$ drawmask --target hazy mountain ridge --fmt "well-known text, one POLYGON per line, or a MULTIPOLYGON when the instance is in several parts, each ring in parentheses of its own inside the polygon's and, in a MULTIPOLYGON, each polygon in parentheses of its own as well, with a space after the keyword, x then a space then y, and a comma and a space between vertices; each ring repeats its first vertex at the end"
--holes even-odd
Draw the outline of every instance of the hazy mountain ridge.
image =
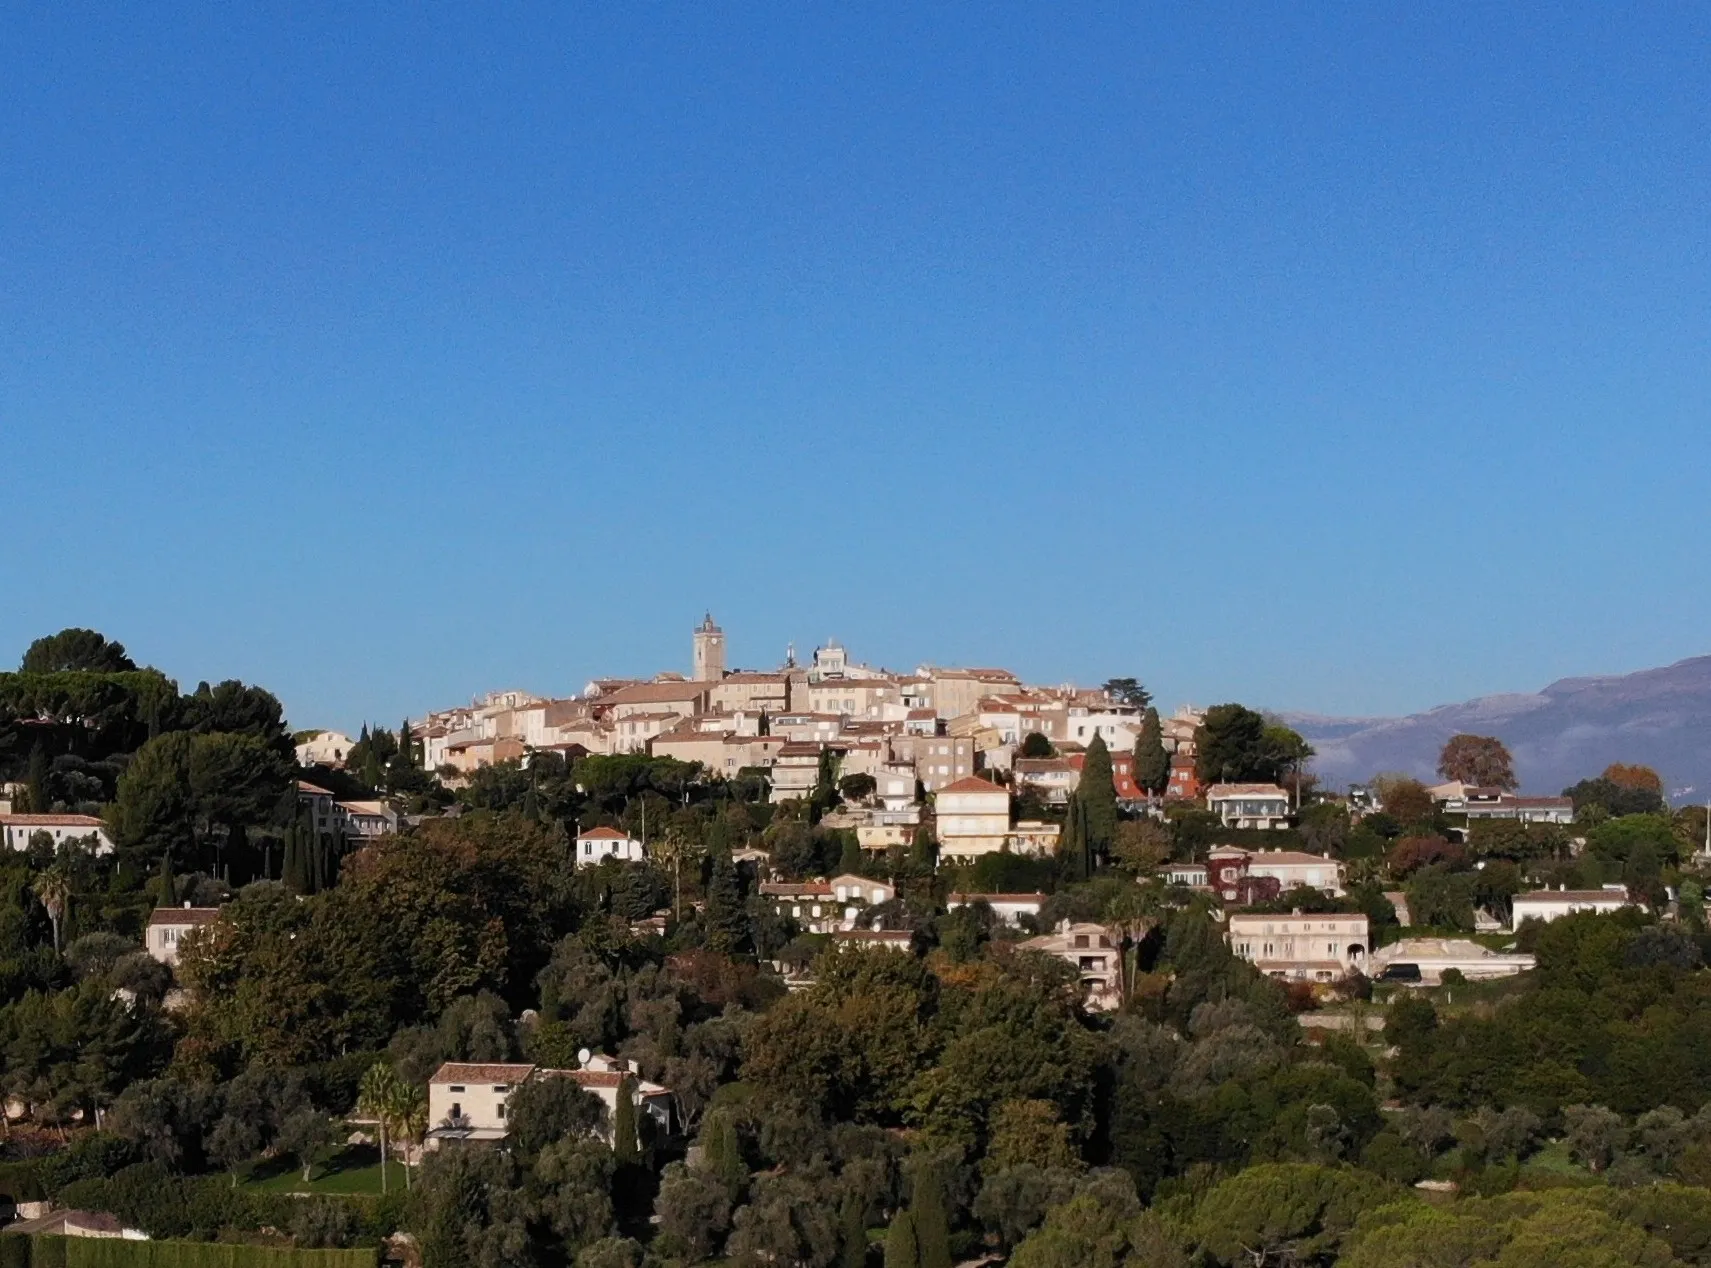
POLYGON ((1536 692, 1489 695, 1399 718, 1331 718, 1301 713, 1281 715, 1319 750, 1313 767, 1331 787, 1364 780, 1380 770, 1398 770, 1433 779, 1438 751, 1448 737, 1460 731, 1496 735, 1510 747, 1524 791, 1537 794, 1554 793, 1615 761, 1642 762, 1658 769, 1672 795, 1704 797, 1711 789, 1711 655, 1629 674, 1564 678, 1536 692))

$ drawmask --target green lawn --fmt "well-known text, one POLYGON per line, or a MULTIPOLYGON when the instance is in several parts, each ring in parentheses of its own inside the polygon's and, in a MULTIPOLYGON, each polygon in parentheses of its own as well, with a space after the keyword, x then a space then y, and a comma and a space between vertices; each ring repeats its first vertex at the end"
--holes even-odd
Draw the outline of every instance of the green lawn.
MULTIPOLYGON (((378 1150, 372 1146, 357 1145, 344 1148, 317 1165, 309 1182, 303 1182, 301 1167, 288 1157, 265 1161, 254 1166, 243 1183, 266 1191, 334 1195, 381 1195, 382 1189, 378 1150)), ((402 1191, 406 1181, 404 1165, 393 1159, 387 1166, 388 1191, 402 1191)))

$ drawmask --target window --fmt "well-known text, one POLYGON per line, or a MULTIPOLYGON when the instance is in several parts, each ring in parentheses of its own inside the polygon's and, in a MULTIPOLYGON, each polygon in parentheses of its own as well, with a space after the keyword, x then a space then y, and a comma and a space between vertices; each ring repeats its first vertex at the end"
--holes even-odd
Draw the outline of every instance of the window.
POLYGON ((501 1120, 504 1120, 506 1113, 506 1105, 501 1101, 496 1108, 496 1117, 501 1120))
POLYGON ((452 1085, 449 1090, 453 1093, 464 1093, 467 1089, 461 1085, 452 1085))
MULTIPOLYGON (((458 1103, 453 1103, 450 1109, 449 1117, 454 1120, 461 1118, 462 1114, 461 1105, 458 1103)), ((462 1089, 453 1089, 457 1091, 462 1089)))
POLYGON ((508 1092, 508 1085, 494 1085, 493 1092, 503 1094, 508 1092))
POLYGON ((1088 936, 1084 935, 1076 935, 1074 939, 1074 946, 1078 949, 1086 948, 1090 946, 1088 936))

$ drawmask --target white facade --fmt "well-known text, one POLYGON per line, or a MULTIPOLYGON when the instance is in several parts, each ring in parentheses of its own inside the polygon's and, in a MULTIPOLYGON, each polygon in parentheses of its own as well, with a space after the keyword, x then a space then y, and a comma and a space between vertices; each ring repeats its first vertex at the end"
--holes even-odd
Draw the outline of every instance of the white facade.
POLYGON ((609 859, 625 862, 636 862, 646 859, 646 852, 642 842, 619 830, 607 827, 598 827, 578 834, 575 844, 575 865, 579 868, 596 866, 609 859))
POLYGON ((1022 916, 1038 917, 1047 896, 1041 893, 1021 894, 981 894, 953 893, 948 896, 947 907, 952 910, 985 902, 1002 923, 1013 926, 1019 924, 1022 916))
POLYGON ((1277 785, 1253 784, 1218 784, 1207 791, 1207 807, 1218 816, 1225 827, 1244 829, 1277 829, 1287 827, 1291 808, 1289 794, 1277 785))
POLYGON ((56 849, 68 841, 95 837, 95 854, 106 855, 113 851, 113 843, 102 820, 92 816, 72 814, 0 814, 0 828, 6 848, 13 851, 25 851, 36 833, 46 832, 56 849))
POLYGON ((1512 901, 1512 932, 1519 929, 1524 921, 1530 919, 1547 922, 1580 912, 1606 914, 1636 905, 1623 885, 1610 885, 1598 890, 1546 890, 1516 895, 1512 901))

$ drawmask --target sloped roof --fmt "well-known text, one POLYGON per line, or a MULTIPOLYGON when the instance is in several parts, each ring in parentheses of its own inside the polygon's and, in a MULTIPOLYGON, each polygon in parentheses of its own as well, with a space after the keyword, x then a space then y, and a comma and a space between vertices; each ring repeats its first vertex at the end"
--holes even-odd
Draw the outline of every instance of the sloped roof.
POLYGON ((536 1068, 533 1064, 513 1063, 462 1063, 446 1062, 439 1067, 431 1078, 431 1083, 499 1083, 514 1084, 525 1080, 536 1068))
POLYGON ((937 790, 940 794, 985 793, 999 793, 1008 795, 1008 790, 987 780, 974 776, 967 776, 937 790))
POLYGON ((220 908, 176 907, 162 907, 154 910, 148 920, 149 927, 170 926, 198 926, 212 923, 220 917, 220 908))

